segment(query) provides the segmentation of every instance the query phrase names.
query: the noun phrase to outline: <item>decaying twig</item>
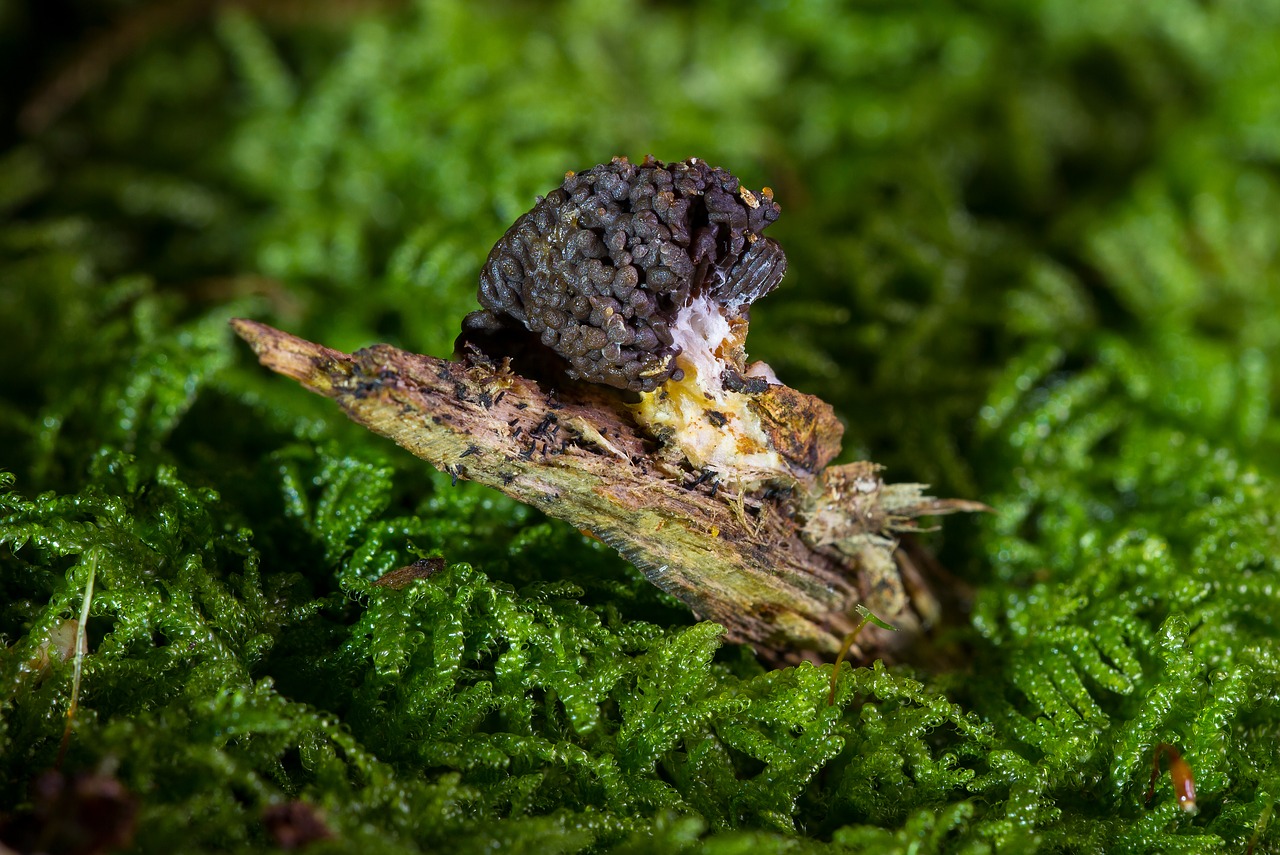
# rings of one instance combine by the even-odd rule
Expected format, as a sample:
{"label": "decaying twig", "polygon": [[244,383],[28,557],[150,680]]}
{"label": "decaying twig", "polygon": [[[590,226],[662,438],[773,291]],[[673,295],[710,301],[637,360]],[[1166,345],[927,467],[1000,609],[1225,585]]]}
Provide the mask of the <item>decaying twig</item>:
{"label": "decaying twig", "polygon": [[687,603],[699,617],[723,623],[731,640],[753,643],[776,662],[792,658],[805,649],[833,655],[857,622],[853,606],[863,602],[903,632],[887,633],[870,626],[863,636],[862,654],[883,653],[908,641],[932,606],[925,590],[908,597],[895,565],[893,531],[909,527],[913,517],[982,508],[977,503],[934,500],[921,495],[919,485],[884,485],[872,464],[830,467],[807,486],[730,496],[671,460],[654,440],[639,431],[626,404],[609,388],[578,383],[551,390],[479,356],[447,361],[379,344],[347,355],[250,320],[238,319],[232,324],[267,367],[340,404],[350,418],[456,477],[485,484],[594,534],[635,564],[651,582]]}

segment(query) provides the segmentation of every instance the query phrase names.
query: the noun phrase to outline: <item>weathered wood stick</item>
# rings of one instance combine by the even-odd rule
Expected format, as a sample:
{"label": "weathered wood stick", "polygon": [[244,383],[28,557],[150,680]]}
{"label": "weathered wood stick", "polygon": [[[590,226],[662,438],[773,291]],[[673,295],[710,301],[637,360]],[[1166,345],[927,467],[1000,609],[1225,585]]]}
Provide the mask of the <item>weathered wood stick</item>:
{"label": "weathered wood stick", "polygon": [[[254,349],[263,365],[340,404],[351,419],[456,477],[485,484],[595,535],[636,565],[652,583],[686,603],[699,617],[724,624],[730,640],[754,644],[774,662],[797,658],[803,649],[833,655],[854,623],[853,605],[875,598],[875,586],[884,586],[883,568],[832,546],[813,543],[793,495],[730,496],[701,481],[636,429],[627,407],[613,390],[579,383],[552,390],[479,357],[450,362],[379,344],[347,355],[250,320],[236,319],[232,326]],[[938,502],[913,491],[888,510],[863,504],[851,509],[856,521],[867,518],[872,543],[881,543],[881,561],[893,566],[893,543],[884,536],[885,519],[981,508],[976,504]],[[880,615],[903,630],[919,627],[922,598],[930,599],[921,579],[909,579],[897,613]],[[864,655],[909,643],[909,632],[868,634],[859,641]]]}

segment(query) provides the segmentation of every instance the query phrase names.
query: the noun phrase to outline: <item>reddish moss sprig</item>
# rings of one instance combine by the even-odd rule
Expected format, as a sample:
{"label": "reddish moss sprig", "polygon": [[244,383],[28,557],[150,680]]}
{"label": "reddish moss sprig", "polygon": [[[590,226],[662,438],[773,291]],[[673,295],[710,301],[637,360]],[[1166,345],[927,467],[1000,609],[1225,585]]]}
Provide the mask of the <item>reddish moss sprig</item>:
{"label": "reddish moss sprig", "polygon": [[1159,743],[1154,750],[1151,778],[1144,799],[1144,804],[1150,808],[1154,796],[1156,782],[1160,773],[1160,763],[1162,756],[1168,759],[1168,769],[1171,781],[1179,807],[1189,813],[1194,813],[1198,810],[1193,773],[1190,767],[1175,747],[1166,743]]}

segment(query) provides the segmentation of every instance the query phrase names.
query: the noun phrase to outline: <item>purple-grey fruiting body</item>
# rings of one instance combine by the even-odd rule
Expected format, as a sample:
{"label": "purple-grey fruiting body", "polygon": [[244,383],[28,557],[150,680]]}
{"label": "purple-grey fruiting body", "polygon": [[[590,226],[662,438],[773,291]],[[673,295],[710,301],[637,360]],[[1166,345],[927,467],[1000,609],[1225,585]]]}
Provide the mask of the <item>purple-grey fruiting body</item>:
{"label": "purple-grey fruiting body", "polygon": [[669,329],[678,311],[697,295],[710,296],[732,320],[745,316],[750,303],[777,287],[786,269],[785,255],[777,244],[760,233],[780,215],[770,193],[745,192],[733,174],[697,159],[668,164],[649,158],[639,165],[620,158],[573,175],[517,220],[492,250],[481,274],[478,295],[483,308],[464,319],[464,332],[497,332],[517,321],[565,360],[569,377],[640,391],[650,391],[681,372],[675,366],[676,347]]}

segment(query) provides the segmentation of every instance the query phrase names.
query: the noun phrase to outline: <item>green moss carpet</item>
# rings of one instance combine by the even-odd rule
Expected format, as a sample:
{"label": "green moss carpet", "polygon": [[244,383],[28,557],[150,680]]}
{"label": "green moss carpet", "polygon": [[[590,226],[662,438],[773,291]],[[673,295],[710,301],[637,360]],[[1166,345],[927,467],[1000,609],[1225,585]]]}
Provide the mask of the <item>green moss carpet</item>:
{"label": "green moss carpet", "polygon": [[[330,834],[307,853],[1260,853],[1280,851],[1280,484],[1280,85],[1280,3],[1270,0],[875,2],[273,2],[157,4],[66,0],[64,24],[13,0],[0,3],[6,120],[0,163],[0,806],[12,832],[40,808],[31,784],[57,763],[73,681],[74,626],[94,575],[78,708],[61,770],[117,780],[138,810],[125,852],[274,852],[281,844],[263,816],[294,801],[317,807]],[[768,671],[598,543],[484,488],[458,483],[348,423],[337,408],[260,368],[226,321],[246,315],[346,351],[377,341],[448,355],[490,245],[568,170],[650,153],[667,160],[697,155],[775,193],[784,213],[770,231],[790,256],[785,283],[755,307],[750,348],[792,386],[830,401],[847,425],[845,459],[876,459],[888,476],[995,507],[926,536],[971,608],[911,663],[848,667],[828,707],[829,664]],[[1181,811],[1166,774],[1144,801],[1156,744],[1176,745],[1196,775],[1199,813]],[[422,557],[443,557],[447,569],[402,591],[372,585],[381,574]]]}

